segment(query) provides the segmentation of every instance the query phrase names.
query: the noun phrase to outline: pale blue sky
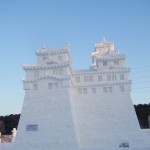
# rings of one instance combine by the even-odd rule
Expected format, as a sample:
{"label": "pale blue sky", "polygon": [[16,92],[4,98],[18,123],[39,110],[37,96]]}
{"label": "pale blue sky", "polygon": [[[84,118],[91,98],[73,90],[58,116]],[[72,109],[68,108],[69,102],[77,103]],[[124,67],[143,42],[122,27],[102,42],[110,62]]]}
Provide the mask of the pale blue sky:
{"label": "pale blue sky", "polygon": [[41,48],[43,43],[48,47],[61,47],[65,46],[66,42],[69,41],[71,45],[71,52],[74,64],[72,65],[76,69],[87,69],[91,63],[91,54],[94,50],[94,44],[99,42],[104,34],[107,40],[114,42],[116,50],[120,50],[121,53],[126,55],[127,59],[127,66],[131,68],[131,77],[133,80],[133,89],[131,94],[134,104],[143,103],[150,103],[150,0],[79,0],[12,0],[14,1],[6,0],[0,0],[0,7],[0,69],[1,69],[0,76],[1,81],[0,84],[0,115],[3,115],[13,113],[20,113],[22,105],[24,94],[22,86],[21,78],[25,76],[25,73],[22,69],[22,64],[35,64],[36,60],[35,51]]}

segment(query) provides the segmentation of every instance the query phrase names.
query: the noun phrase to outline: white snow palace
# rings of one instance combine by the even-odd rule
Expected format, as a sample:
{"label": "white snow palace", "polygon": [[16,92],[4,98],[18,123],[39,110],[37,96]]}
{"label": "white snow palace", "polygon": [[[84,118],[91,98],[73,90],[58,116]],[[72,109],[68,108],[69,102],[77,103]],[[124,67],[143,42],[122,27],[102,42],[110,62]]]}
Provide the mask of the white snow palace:
{"label": "white snow palace", "polygon": [[130,96],[131,86],[131,80],[127,79],[131,70],[125,66],[125,55],[123,55],[114,49],[114,44],[103,39],[101,42],[95,45],[95,50],[92,54],[92,64],[89,69],[81,70],[76,70],[72,69],[72,61],[70,53],[70,45],[68,44],[63,48],[43,48],[36,53],[38,61],[36,65],[23,65],[23,67],[26,72],[26,77],[23,81],[25,93],[24,103],[23,106],[17,134],[15,141],[13,145],[13,150],[78,150],[82,149],[87,150],[116,150],[121,149],[138,150],[142,150],[146,149],[144,141]]}

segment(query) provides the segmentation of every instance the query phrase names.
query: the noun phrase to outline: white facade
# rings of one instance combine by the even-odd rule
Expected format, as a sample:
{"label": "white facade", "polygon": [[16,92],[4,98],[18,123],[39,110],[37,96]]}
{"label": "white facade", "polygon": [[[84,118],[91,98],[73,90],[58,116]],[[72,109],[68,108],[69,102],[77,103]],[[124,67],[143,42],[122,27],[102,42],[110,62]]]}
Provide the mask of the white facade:
{"label": "white facade", "polygon": [[26,78],[23,80],[25,92],[25,97],[17,133],[13,149],[16,150],[69,150],[85,149],[114,150],[125,148],[130,149],[145,149],[146,147],[143,140],[142,135],[131,99],[130,95],[131,87],[131,82],[128,78],[130,70],[125,67],[125,56],[119,53],[119,51],[115,51],[113,42],[106,42],[104,38],[101,43],[95,45],[95,52],[92,53],[93,62],[89,70],[73,70],[71,66],[72,62],[69,49],[71,48],[68,43],[66,47],[59,49],[42,48],[39,52],[36,52],[38,60],[36,65],[23,65],[23,67],[26,72]]}
{"label": "white facade", "polygon": [[142,133],[146,146],[146,147],[150,149],[150,129],[141,129]]}
{"label": "white facade", "polygon": [[130,95],[131,87],[131,82],[128,77],[130,70],[125,67],[125,56],[114,50],[114,44],[110,42],[106,42],[105,39],[100,43],[95,45],[95,51],[96,52],[92,53],[93,63],[89,70],[81,71],[73,71],[73,76],[74,80],[73,85],[73,102],[76,133],[77,133],[77,137],[80,148],[95,149],[115,149],[126,146],[130,148],[144,148],[145,146],[144,142],[141,136],[141,132],[135,112],[131,99]]}

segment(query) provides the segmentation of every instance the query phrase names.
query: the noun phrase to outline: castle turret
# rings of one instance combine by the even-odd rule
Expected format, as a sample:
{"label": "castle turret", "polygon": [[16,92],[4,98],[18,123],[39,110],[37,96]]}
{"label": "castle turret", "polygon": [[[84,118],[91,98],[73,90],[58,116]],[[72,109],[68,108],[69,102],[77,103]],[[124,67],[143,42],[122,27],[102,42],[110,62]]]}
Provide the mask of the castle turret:
{"label": "castle turret", "polygon": [[131,81],[129,78],[130,69],[125,66],[125,55],[122,54],[114,48],[114,43],[108,42],[104,39],[101,42],[95,45],[95,52],[92,53],[92,58],[93,60],[90,69],[80,70],[74,71],[74,105],[76,123],[75,124],[78,139],[80,147],[84,148],[95,149],[104,150],[102,149],[109,150],[111,149],[116,150],[120,148],[129,148],[133,149],[136,148],[141,149],[145,147],[138,121],[135,112],[130,95],[131,89]]}
{"label": "castle turret", "polygon": [[26,72],[26,76],[23,80],[25,95],[24,102],[19,123],[17,134],[14,145],[14,150],[43,150],[49,149],[58,150],[72,150],[77,149],[76,136],[75,137],[74,126],[72,116],[71,103],[70,105],[71,94],[70,96],[71,90],[71,65],[72,61],[70,56],[69,45],[65,46],[67,47],[61,48],[53,48],[51,49],[43,47],[40,51],[36,52],[37,58],[38,60],[36,65],[23,65],[23,67]]}

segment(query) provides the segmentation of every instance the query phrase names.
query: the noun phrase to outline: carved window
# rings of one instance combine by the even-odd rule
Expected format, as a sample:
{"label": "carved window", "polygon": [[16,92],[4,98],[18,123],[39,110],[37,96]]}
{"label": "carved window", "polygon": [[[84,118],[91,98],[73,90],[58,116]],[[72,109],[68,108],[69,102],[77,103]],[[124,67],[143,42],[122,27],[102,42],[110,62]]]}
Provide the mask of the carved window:
{"label": "carved window", "polygon": [[58,83],[56,83],[58,82],[54,83],[54,88],[57,89],[58,87]]}
{"label": "carved window", "polygon": [[124,86],[120,86],[120,92],[124,92]]}
{"label": "carved window", "polygon": [[58,56],[58,59],[61,63],[62,61],[62,56]]}
{"label": "carved window", "polygon": [[115,60],[114,63],[114,65],[119,65],[119,60]]}
{"label": "carved window", "polygon": [[97,93],[96,92],[96,88],[93,88],[91,89],[93,94]]}
{"label": "carved window", "polygon": [[93,76],[89,76],[89,82],[93,82]]}
{"label": "carved window", "polygon": [[78,94],[82,94],[82,88],[78,88]]}
{"label": "carved window", "polygon": [[98,81],[102,81],[103,79],[102,80],[102,75],[99,75],[98,77]]}
{"label": "carved window", "polygon": [[53,84],[52,83],[48,83],[48,89],[53,89]]}
{"label": "carved window", "polygon": [[46,60],[48,58],[44,56],[43,59],[44,60]]}
{"label": "carved window", "polygon": [[33,86],[33,90],[36,91],[38,90],[38,84],[34,84]]}
{"label": "carved window", "polygon": [[124,74],[120,74],[120,80],[124,80]]}
{"label": "carved window", "polygon": [[58,70],[59,69],[55,68],[53,70],[53,75],[58,75]]}
{"label": "carved window", "polygon": [[112,80],[116,80],[116,74],[113,74],[112,76]]}
{"label": "carved window", "polygon": [[60,68],[59,71],[59,75],[63,75],[64,73],[64,72],[63,68]]}
{"label": "carved window", "polygon": [[80,82],[80,77],[76,77],[76,82]]}
{"label": "carved window", "polygon": [[93,82],[93,76],[84,76],[84,82]]}
{"label": "carved window", "polygon": [[124,148],[128,148],[129,147],[129,143],[127,141],[126,143],[122,143],[118,146],[121,148],[123,147]]}
{"label": "carved window", "polygon": [[88,76],[84,76],[84,82],[88,82]]}
{"label": "carved window", "polygon": [[39,71],[37,70],[35,71],[34,72],[34,77],[39,77]]}
{"label": "carved window", "polygon": [[106,93],[107,93],[107,87],[103,87],[103,92]]}
{"label": "carved window", "polygon": [[29,124],[31,125],[26,125],[26,131],[38,131],[38,125],[36,124]]}
{"label": "carved window", "polygon": [[107,81],[111,81],[111,75],[107,75]]}
{"label": "carved window", "polygon": [[112,93],[112,87],[108,87],[108,92]]}
{"label": "carved window", "polygon": [[107,61],[103,61],[103,66],[107,66]]}
{"label": "carved window", "polygon": [[100,66],[98,62],[96,62],[97,69],[98,67],[99,69],[99,65]]}
{"label": "carved window", "polygon": [[83,94],[87,94],[87,88],[83,88]]}

